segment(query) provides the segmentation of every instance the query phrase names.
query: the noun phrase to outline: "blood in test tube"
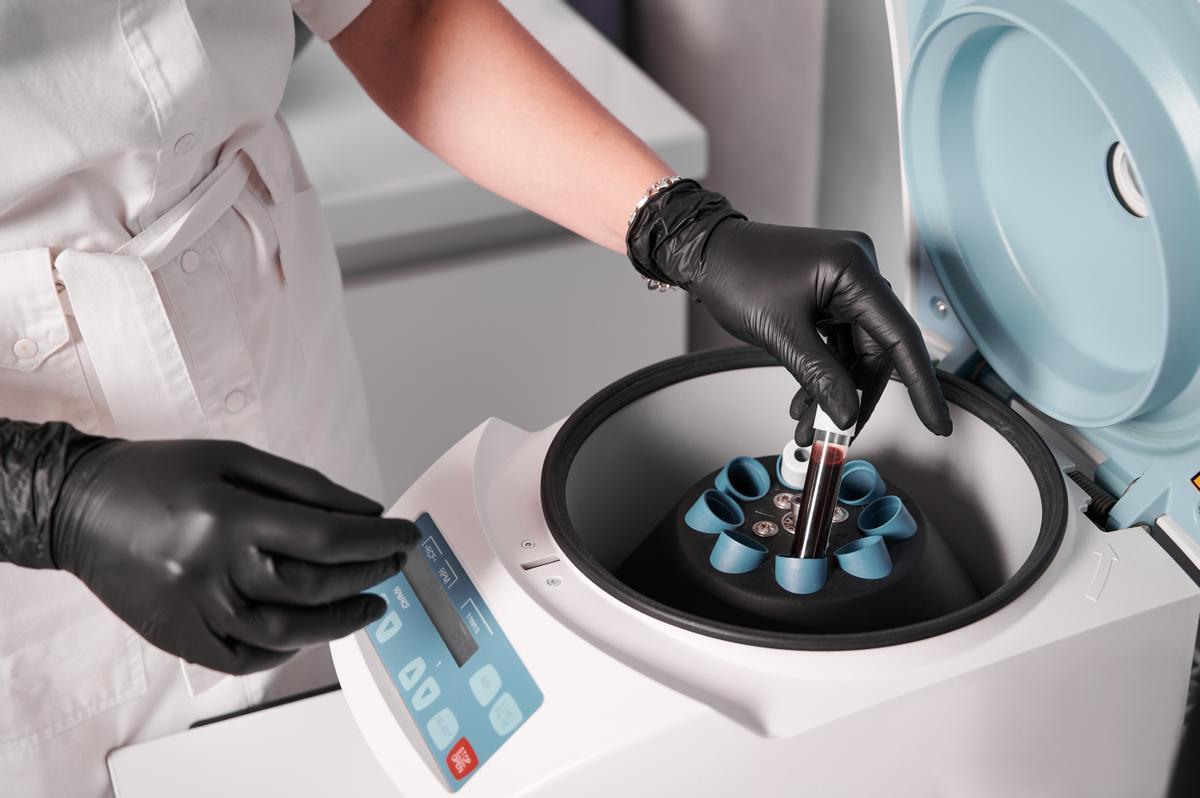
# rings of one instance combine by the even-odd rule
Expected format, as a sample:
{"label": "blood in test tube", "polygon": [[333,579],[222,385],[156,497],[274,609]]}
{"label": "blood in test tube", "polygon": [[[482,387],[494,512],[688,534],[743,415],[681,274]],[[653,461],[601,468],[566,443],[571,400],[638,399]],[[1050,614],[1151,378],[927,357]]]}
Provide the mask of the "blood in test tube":
{"label": "blood in test tube", "polygon": [[824,411],[818,408],[814,425],[814,438],[802,498],[795,521],[795,537],[791,552],[792,557],[811,558],[825,558],[848,447],[853,435],[853,427],[846,429],[837,427]]}

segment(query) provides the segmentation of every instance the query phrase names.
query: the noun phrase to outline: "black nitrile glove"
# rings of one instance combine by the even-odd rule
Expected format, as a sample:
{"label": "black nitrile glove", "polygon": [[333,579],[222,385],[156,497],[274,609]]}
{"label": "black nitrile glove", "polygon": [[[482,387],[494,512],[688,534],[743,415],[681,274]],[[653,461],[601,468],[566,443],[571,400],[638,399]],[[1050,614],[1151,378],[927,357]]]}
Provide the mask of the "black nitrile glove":
{"label": "black nitrile glove", "polygon": [[76,574],[108,607],[153,645],[195,663],[230,673],[246,673],[278,665],[300,647],[341,637],[378,618],[387,606],[381,598],[360,592],[398,572],[419,534],[411,521],[379,518],[382,508],[367,498],[340,487],[313,470],[238,443],[222,441],[128,441],[85,436],[64,424],[33,425],[3,420],[0,431],[5,457],[0,464],[0,501],[6,502],[0,528],[0,558],[31,567],[57,567]]}
{"label": "black nitrile glove", "polygon": [[[837,424],[847,427],[857,419],[860,432],[871,415],[894,368],[905,383],[919,418],[935,434],[950,435],[952,422],[919,329],[878,271],[873,244],[863,233],[769,225],[748,221],[720,194],[706,191],[693,181],[684,180],[655,195],[635,214],[626,241],[631,262],[648,278],[680,286],[705,305],[715,320],[731,334],[772,354],[802,385],[791,404],[791,415],[799,421],[795,438],[802,446],[811,443],[815,398]],[[863,390],[861,406],[855,388]]]}

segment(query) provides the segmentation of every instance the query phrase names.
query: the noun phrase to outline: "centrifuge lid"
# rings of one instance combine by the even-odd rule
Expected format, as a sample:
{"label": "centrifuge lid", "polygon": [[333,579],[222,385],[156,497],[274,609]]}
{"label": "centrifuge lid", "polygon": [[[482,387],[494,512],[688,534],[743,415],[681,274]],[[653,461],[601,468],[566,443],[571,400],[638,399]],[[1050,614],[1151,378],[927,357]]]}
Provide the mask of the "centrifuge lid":
{"label": "centrifuge lid", "polygon": [[912,47],[902,112],[906,178],[919,238],[953,309],[992,368],[1020,396],[1046,414],[1079,428],[1122,427],[1124,435],[1178,447],[1181,436],[1200,443],[1200,267],[1200,48],[1200,2],[1080,3],[1063,0],[995,0],[981,4],[952,0],[908,0],[909,39]]}

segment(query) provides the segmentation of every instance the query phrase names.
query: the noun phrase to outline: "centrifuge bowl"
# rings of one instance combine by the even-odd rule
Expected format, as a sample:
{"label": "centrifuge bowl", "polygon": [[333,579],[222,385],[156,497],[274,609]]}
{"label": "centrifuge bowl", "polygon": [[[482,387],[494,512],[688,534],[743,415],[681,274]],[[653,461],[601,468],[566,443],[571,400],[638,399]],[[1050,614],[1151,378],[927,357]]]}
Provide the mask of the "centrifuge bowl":
{"label": "centrifuge bowl", "polygon": [[889,646],[939,635],[980,620],[1015,599],[1041,576],[1056,554],[1065,532],[1067,501],[1063,475],[1041,438],[1013,411],[977,387],[947,374],[938,374],[956,425],[951,438],[933,437],[916,419],[902,384],[892,381],[872,419],[851,449],[852,456],[870,460],[918,501],[960,560],[983,598],[961,609],[920,623],[866,632],[808,634],[771,631],[724,623],[658,603],[623,583],[614,573],[692,483],[735,455],[761,456],[779,450],[795,429],[787,411],[796,382],[765,353],[748,347],[686,355],[651,366],[607,386],[566,420],[548,450],[542,474],[541,492],[544,515],[557,545],[580,571],[609,594],[639,611],[694,632],[740,643],[785,649],[840,650]]}

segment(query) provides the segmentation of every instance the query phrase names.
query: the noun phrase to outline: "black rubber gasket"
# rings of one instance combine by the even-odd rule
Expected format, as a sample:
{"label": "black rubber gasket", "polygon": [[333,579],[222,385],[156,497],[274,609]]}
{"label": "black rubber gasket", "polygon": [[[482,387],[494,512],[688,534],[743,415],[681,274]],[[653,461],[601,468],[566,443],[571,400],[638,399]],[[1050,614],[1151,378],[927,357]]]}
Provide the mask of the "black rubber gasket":
{"label": "black rubber gasket", "polygon": [[937,636],[974,623],[1004,607],[1035,583],[1051,563],[1064,538],[1067,515],[1067,495],[1062,473],[1042,439],[1015,412],[974,385],[942,372],[938,376],[946,399],[992,426],[1011,443],[1030,469],[1043,503],[1042,523],[1032,552],[1014,575],[998,589],[965,608],[931,620],[885,630],[842,634],[804,634],[763,631],[716,622],[660,604],[625,586],[584,548],[570,520],[565,497],[566,479],[577,452],[596,429],[613,414],[638,399],[681,381],[723,371],[779,365],[771,356],[755,348],[741,347],[684,355],[644,368],[607,386],[580,407],[565,422],[550,445],[543,466],[541,484],[542,509],[551,534],[566,557],[603,590],[624,603],[655,618],[697,633],[742,644],[793,650],[851,650],[891,646]]}

